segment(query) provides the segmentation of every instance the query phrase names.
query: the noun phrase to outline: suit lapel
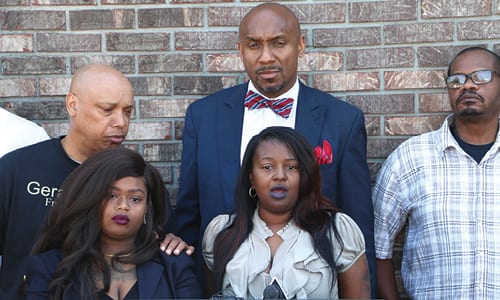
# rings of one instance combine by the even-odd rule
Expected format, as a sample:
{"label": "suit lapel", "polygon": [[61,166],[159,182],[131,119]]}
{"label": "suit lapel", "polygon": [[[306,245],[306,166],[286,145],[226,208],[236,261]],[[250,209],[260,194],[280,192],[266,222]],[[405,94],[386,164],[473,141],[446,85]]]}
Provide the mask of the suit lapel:
{"label": "suit lapel", "polygon": [[137,270],[139,293],[140,299],[151,299],[158,286],[161,276],[164,270],[164,266],[158,263],[157,264],[154,260],[150,260],[140,265],[138,265]]}
{"label": "suit lapel", "polygon": [[321,106],[319,101],[311,93],[311,89],[300,82],[299,98],[296,118],[295,129],[307,138],[307,139],[313,148],[319,144],[322,133],[325,114],[325,109]]}
{"label": "suit lapel", "polygon": [[242,84],[231,90],[227,98],[220,102],[217,108],[216,116],[214,116],[216,124],[216,141],[220,175],[222,179],[222,185],[226,212],[232,209],[233,203],[234,188],[236,184],[240,165],[240,155],[242,128],[244,108],[243,104],[248,84]]}

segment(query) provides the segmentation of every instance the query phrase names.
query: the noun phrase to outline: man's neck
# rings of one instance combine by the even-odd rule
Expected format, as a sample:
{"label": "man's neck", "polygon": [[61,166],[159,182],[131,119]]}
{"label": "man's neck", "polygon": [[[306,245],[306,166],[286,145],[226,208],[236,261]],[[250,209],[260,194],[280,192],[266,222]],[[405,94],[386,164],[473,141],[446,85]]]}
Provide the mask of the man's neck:
{"label": "man's neck", "polygon": [[85,160],[89,157],[85,155],[78,151],[79,147],[76,142],[72,139],[70,134],[69,134],[61,140],[62,146],[68,157],[77,163],[80,164]]}
{"label": "man's neck", "polygon": [[465,142],[474,145],[482,145],[489,144],[495,141],[499,128],[499,123],[498,118],[492,120],[487,122],[483,121],[477,122],[473,122],[459,119],[455,119],[454,123],[452,125],[454,128],[456,134]]}
{"label": "man's neck", "polygon": [[[281,91],[281,93],[275,97],[272,97],[265,94],[267,93],[263,93],[258,90],[251,80],[249,82],[249,88],[252,89],[265,97],[269,99],[283,98],[284,96],[285,95],[289,93],[293,90],[295,89],[298,90],[299,86],[299,84],[298,77],[297,77],[293,86],[289,89],[285,91]],[[291,97],[295,99],[296,97],[297,96],[293,97]],[[286,96],[289,97],[289,95]]]}

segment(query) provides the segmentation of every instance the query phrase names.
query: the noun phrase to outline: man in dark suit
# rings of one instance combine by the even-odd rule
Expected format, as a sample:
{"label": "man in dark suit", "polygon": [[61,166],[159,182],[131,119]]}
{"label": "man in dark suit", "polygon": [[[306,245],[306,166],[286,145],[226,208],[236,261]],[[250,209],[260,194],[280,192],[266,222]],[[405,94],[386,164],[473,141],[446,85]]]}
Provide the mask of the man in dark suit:
{"label": "man in dark suit", "polygon": [[[366,157],[366,133],[363,113],[357,108],[321,91],[308,87],[299,81],[297,74],[298,58],[304,56],[305,44],[296,16],[285,6],[274,3],[264,3],[252,9],[243,19],[239,28],[238,50],[251,82],[223,90],[195,102],[189,106],[185,118],[181,175],[176,213],[179,235],[188,243],[200,247],[204,230],[212,218],[219,214],[230,212],[233,207],[235,186],[240,166],[240,162],[249,139],[266,127],[276,125],[292,127],[305,135],[316,150],[321,166],[323,193],[328,197],[343,211],[353,218],[364,233],[371,275],[372,289],[375,290],[375,264],[373,232],[373,211],[370,196],[370,180]],[[274,111],[274,106],[288,114],[283,117]],[[260,99],[259,93],[272,101]],[[292,104],[282,98],[293,98]]]}

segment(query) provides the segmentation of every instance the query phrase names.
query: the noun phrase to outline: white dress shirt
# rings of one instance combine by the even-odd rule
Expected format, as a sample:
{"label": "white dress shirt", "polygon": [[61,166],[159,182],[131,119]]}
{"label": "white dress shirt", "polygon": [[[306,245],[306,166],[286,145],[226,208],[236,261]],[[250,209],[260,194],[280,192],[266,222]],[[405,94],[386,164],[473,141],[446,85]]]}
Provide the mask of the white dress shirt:
{"label": "white dress shirt", "polygon": [[[244,113],[241,146],[240,157],[240,162],[242,162],[245,150],[251,138],[259,133],[265,128],[273,126],[283,126],[293,128],[295,127],[295,119],[298,100],[299,86],[298,78],[293,86],[293,87],[283,94],[275,98],[267,98],[271,100],[282,98],[292,98],[294,100],[291,112],[288,118],[284,118],[275,113],[271,108],[265,108],[249,110],[245,106]],[[247,89],[260,94],[251,81],[250,81]]]}

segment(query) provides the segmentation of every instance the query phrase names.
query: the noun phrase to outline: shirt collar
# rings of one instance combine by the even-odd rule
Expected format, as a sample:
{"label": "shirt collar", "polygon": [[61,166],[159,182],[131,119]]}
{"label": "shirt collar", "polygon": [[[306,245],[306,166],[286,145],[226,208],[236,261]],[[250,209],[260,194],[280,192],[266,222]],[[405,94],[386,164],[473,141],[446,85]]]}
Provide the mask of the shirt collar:
{"label": "shirt collar", "polygon": [[[441,127],[436,132],[436,144],[438,148],[442,153],[443,157],[447,149],[453,148],[456,149],[460,149],[463,151],[456,140],[451,131],[450,126],[454,123],[455,119],[453,113],[452,115],[447,116]],[[500,129],[497,133],[496,140],[491,148],[488,153],[495,149],[494,151],[500,151]],[[500,125],[500,118],[499,123]]]}
{"label": "shirt collar", "polygon": [[454,116],[452,115],[448,115],[439,130],[437,132],[439,136],[437,136],[437,143],[436,143],[438,147],[443,153],[449,148],[456,148],[456,149],[460,148],[457,141],[456,140],[453,136],[451,132],[450,125],[454,123]]}

